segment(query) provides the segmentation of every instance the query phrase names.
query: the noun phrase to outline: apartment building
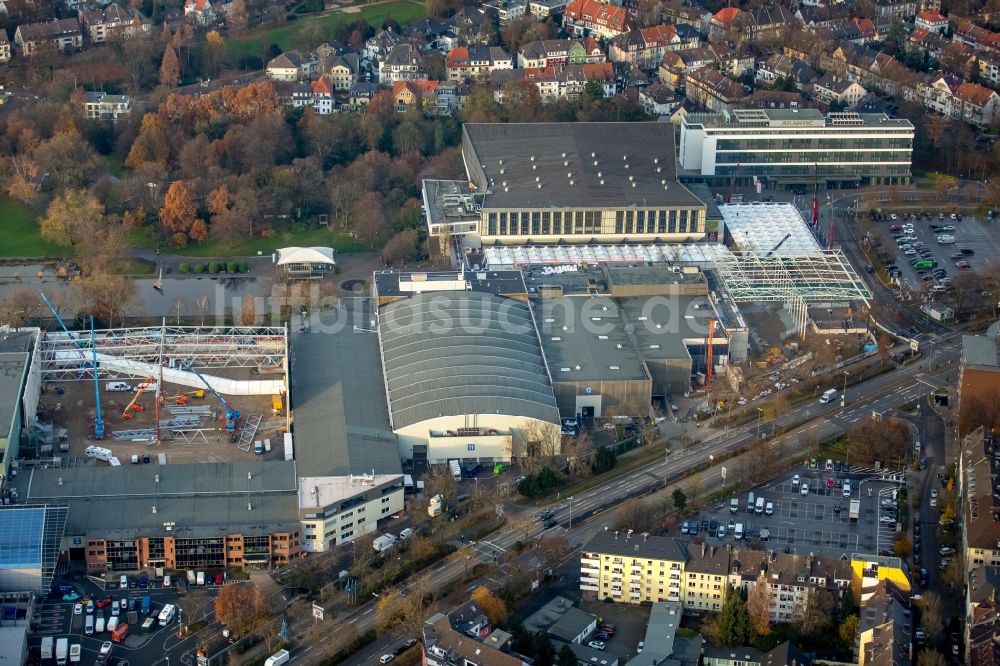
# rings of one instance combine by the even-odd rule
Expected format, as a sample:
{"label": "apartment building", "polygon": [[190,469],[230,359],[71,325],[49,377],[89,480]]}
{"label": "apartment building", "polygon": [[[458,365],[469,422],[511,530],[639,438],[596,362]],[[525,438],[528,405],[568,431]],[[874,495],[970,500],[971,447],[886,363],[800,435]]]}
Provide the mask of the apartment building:
{"label": "apartment building", "polygon": [[95,9],[80,9],[79,14],[79,22],[87,32],[87,36],[91,43],[103,43],[111,39],[120,38],[131,38],[148,35],[150,31],[150,22],[139,12],[131,7],[115,4],[111,4],[106,7]]}
{"label": "apartment building", "polygon": [[607,530],[596,535],[581,551],[581,591],[593,593],[595,598],[627,603],[657,602],[664,601],[682,602],[685,596],[686,582],[684,577],[687,552],[683,542],[671,538],[620,531]]}
{"label": "apartment building", "polygon": [[914,126],[907,120],[890,118],[883,114],[831,113],[825,116],[816,109],[737,109],[730,112],[689,114],[682,121],[680,139],[680,168],[712,182],[723,183],[738,178],[759,178],[768,187],[784,187],[797,184],[812,184],[815,177],[830,187],[906,183],[910,180]]}
{"label": "apartment building", "polygon": [[627,8],[595,0],[573,0],[566,7],[563,13],[563,28],[568,32],[580,37],[592,34],[607,39],[612,38],[636,28],[636,21]]}
{"label": "apartment building", "polygon": [[684,586],[684,604],[687,609],[718,612],[721,608],[727,589],[731,586],[730,565],[731,548],[711,546],[704,543],[700,544],[687,543],[687,557],[683,576]]}
{"label": "apartment building", "polygon": [[11,46],[5,31],[0,31],[0,63],[5,63],[10,61],[12,56],[11,51]]}
{"label": "apartment building", "polygon": [[1000,451],[997,446],[999,442],[980,427],[966,437],[962,447],[959,462],[959,495],[962,506],[959,514],[962,520],[962,541],[966,550],[965,559],[968,570],[980,566],[1000,566],[1000,502],[997,498],[993,486],[994,480],[1000,471]]}
{"label": "apartment building", "polygon": [[618,36],[611,40],[609,44],[609,59],[613,62],[628,62],[644,70],[656,70],[666,51],[682,47],[683,42],[676,28],[671,25],[659,25],[657,26],[633,30]]}
{"label": "apartment building", "polygon": [[427,78],[421,67],[421,59],[418,49],[410,44],[406,43],[395,46],[379,63],[379,82],[384,85],[390,85],[398,81],[413,81]]}
{"label": "apartment building", "polygon": [[56,19],[48,22],[19,25],[14,36],[14,42],[24,56],[28,57],[37,53],[47,50],[70,52],[80,49],[83,45],[83,38],[78,19]]}
{"label": "apartment building", "polygon": [[513,68],[513,60],[502,48],[494,46],[472,46],[470,47],[457,47],[450,50],[446,56],[446,64],[447,80],[455,82],[469,79],[480,80],[488,78],[491,72],[502,69],[509,70]]}
{"label": "apartment building", "polygon": [[132,112],[132,100],[126,95],[113,95],[102,92],[87,92],[84,99],[85,117],[91,120],[110,120],[115,123],[122,117],[127,117]]}
{"label": "apartment building", "polygon": [[996,400],[996,396],[1000,394],[1000,331],[1000,325],[992,325],[985,335],[965,335],[962,339],[962,352],[957,389],[959,431],[967,433],[979,426],[996,427],[1000,424],[983,421],[985,416],[994,412],[987,408],[990,402]]}

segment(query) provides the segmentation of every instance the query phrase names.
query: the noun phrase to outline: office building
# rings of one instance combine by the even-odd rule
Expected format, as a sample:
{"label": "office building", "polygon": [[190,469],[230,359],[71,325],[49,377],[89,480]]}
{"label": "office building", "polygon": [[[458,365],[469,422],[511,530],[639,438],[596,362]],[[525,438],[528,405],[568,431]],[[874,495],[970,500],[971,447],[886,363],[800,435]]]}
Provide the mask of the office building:
{"label": "office building", "polygon": [[680,139],[680,166],[682,179],[706,181],[718,185],[730,183],[749,185],[759,181],[767,188],[779,188],[798,185],[811,185],[816,181],[822,186],[835,188],[865,185],[892,185],[908,183],[910,179],[914,128],[908,120],[890,118],[884,114],[832,113],[825,116],[815,109],[738,109],[730,112],[687,114],[682,121]]}
{"label": "office building", "polygon": [[425,180],[423,195],[429,233],[434,236],[461,235],[466,248],[497,244],[621,242],[674,241],[696,240],[705,236],[706,206],[676,179],[673,126],[665,123],[608,123],[465,124],[463,128],[462,152],[468,178],[462,181]]}
{"label": "office building", "polygon": [[48,591],[60,556],[60,549],[67,517],[66,507],[43,505],[0,505],[0,593],[21,592],[30,592],[41,595]]}

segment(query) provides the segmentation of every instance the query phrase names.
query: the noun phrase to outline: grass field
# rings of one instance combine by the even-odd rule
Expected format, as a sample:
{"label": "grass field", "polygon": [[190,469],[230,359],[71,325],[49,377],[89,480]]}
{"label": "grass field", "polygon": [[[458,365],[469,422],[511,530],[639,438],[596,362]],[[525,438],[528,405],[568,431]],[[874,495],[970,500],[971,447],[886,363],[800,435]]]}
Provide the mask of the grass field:
{"label": "grass field", "polygon": [[31,207],[19,202],[0,198],[0,257],[22,257],[63,256],[67,254],[66,248],[42,239],[37,222],[37,214]]}
{"label": "grass field", "polygon": [[226,55],[229,62],[234,65],[247,56],[255,56],[260,57],[270,44],[277,44],[283,51],[297,49],[296,36],[305,24],[317,22],[324,26],[330,35],[339,24],[363,18],[377,30],[389,17],[403,24],[410,23],[426,14],[424,4],[415,0],[399,0],[391,2],[362,7],[356,12],[339,11],[320,16],[313,16],[279,26],[258,30],[245,37],[230,39],[226,41]]}
{"label": "grass field", "polygon": [[[344,253],[370,251],[368,245],[351,237],[342,231],[319,227],[298,232],[290,232],[267,238],[259,238],[239,244],[230,249],[218,243],[208,242],[201,244],[192,244],[185,248],[163,248],[162,252],[178,256],[202,258],[214,257],[237,257],[256,256],[258,252],[269,255],[278,248],[293,246],[303,247],[318,246],[332,247],[338,252]],[[129,240],[132,244],[148,248],[154,248],[156,243],[145,234],[134,232],[129,235]]]}

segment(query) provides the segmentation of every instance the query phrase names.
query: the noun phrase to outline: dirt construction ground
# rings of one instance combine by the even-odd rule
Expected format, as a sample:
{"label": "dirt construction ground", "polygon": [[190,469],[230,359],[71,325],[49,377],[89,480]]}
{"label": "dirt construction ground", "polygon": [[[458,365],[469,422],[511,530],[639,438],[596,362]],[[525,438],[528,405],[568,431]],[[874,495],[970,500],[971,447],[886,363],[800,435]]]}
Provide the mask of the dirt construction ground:
{"label": "dirt construction ground", "polygon": [[[156,462],[158,453],[165,453],[169,463],[213,462],[244,462],[256,459],[252,445],[250,451],[239,450],[225,431],[224,409],[207,390],[204,398],[189,397],[188,406],[209,406],[212,413],[200,421],[200,434],[188,433],[190,443],[168,431],[161,431],[162,440],[159,444],[135,441],[118,441],[113,438],[114,431],[156,428],[155,394],[143,393],[138,402],[144,409],[140,412],[134,412],[131,420],[123,420],[123,411],[134,396],[134,392],[110,392],[105,390],[107,381],[102,377],[100,387],[105,436],[102,442],[94,440],[95,401],[93,380],[55,382],[48,384],[40,397],[39,410],[44,420],[51,420],[56,426],[67,429],[70,451],[55,454],[64,457],[75,457],[82,463],[86,447],[96,445],[111,449],[123,465],[128,465],[132,455],[150,454],[152,462]],[[225,396],[232,406],[242,413],[236,428],[241,430],[249,415],[263,416],[254,440],[270,438],[273,450],[260,456],[270,460],[283,460],[282,434],[285,430],[285,416],[272,414],[271,396]],[[166,383],[162,394],[160,420],[169,418],[170,413],[165,406],[176,403],[172,397],[193,389]],[[231,376],[247,371],[234,369],[225,373]],[[134,386],[139,380],[122,378]]]}

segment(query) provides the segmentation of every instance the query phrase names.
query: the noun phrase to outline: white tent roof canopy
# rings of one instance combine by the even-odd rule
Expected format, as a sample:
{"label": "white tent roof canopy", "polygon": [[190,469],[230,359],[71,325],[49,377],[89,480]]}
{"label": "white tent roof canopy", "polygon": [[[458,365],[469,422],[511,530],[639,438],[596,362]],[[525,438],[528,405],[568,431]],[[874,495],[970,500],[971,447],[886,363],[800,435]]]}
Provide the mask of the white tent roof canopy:
{"label": "white tent roof canopy", "polygon": [[304,264],[306,263],[335,265],[334,250],[329,247],[289,247],[277,249],[277,266],[292,264]]}

